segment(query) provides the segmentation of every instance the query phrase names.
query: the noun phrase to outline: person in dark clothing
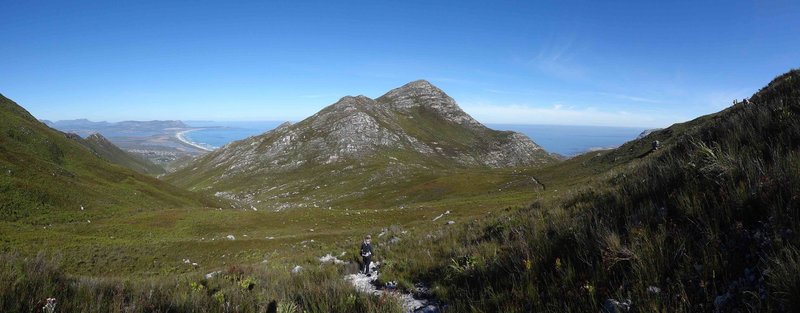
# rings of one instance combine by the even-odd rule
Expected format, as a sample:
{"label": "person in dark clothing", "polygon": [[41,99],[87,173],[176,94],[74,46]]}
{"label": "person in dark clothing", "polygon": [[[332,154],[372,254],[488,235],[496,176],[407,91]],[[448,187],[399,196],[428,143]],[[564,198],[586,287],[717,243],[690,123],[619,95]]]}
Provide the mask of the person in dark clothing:
{"label": "person in dark clothing", "polygon": [[371,243],[371,236],[367,235],[361,245],[360,251],[364,265],[364,274],[370,276],[370,268],[371,260],[373,253],[373,249]]}

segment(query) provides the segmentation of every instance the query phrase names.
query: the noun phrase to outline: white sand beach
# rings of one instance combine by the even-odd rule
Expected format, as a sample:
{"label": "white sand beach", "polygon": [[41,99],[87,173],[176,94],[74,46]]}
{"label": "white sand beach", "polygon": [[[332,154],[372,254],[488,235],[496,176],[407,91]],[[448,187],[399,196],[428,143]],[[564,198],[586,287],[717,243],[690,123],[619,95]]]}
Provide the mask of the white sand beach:
{"label": "white sand beach", "polygon": [[191,141],[186,138],[185,135],[186,134],[193,131],[201,130],[203,128],[198,128],[200,129],[195,129],[183,130],[176,133],[175,136],[178,140],[185,144],[199,149],[205,151],[211,151],[213,150],[209,148],[197,143]]}

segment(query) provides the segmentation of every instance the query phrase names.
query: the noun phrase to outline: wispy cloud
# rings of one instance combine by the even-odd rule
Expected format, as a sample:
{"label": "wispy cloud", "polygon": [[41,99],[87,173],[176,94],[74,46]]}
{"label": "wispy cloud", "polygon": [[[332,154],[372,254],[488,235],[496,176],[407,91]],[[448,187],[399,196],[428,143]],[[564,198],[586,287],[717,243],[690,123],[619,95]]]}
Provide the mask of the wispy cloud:
{"label": "wispy cloud", "polygon": [[660,100],[652,99],[644,97],[630,95],[624,94],[613,93],[603,92],[599,92],[598,95],[600,95],[612,97],[620,99],[643,103],[660,104],[665,103],[664,101]]}
{"label": "wispy cloud", "polygon": [[577,54],[576,39],[576,35],[564,35],[543,45],[539,50],[537,55],[526,62],[528,66],[534,66],[539,70],[549,75],[564,79],[584,79],[587,73],[585,69],[577,64],[575,60]]}
{"label": "wispy cloud", "polygon": [[462,105],[463,109],[477,119],[486,123],[537,124],[586,125],[609,126],[661,127],[670,125],[680,121],[669,117],[645,114],[636,112],[601,110],[593,107],[583,108],[560,103],[548,106],[519,105],[521,104],[503,105],[481,102],[467,103]]}

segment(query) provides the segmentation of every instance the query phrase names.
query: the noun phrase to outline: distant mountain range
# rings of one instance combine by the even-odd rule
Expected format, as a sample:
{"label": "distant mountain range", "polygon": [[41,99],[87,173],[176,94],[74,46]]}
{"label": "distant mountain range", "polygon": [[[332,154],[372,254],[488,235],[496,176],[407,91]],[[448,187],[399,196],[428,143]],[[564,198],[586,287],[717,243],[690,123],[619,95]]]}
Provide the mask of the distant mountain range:
{"label": "distant mountain range", "polygon": [[[324,190],[334,191],[333,185],[347,185],[349,190],[361,190],[379,185],[394,185],[407,182],[422,173],[435,173],[450,169],[501,168],[546,164],[558,160],[522,133],[507,131],[497,131],[487,128],[459,108],[455,101],[438,88],[421,79],[390,91],[377,99],[360,96],[347,96],[310,117],[295,124],[286,123],[268,133],[232,143],[190,162],[182,169],[165,177],[169,181],[185,187],[208,190],[246,202],[253,206],[284,207],[288,199],[296,200],[305,196],[304,190],[313,189],[315,194],[324,194]],[[327,203],[339,195],[329,194],[321,197]]]}
{"label": "distant mountain range", "polygon": [[98,122],[94,122],[87,119],[75,119],[73,120],[61,120],[57,121],[41,120],[45,124],[53,128],[79,134],[83,136],[87,136],[94,133],[102,131],[111,134],[122,134],[134,132],[137,133],[150,132],[173,128],[188,128],[188,126],[181,121],[175,120],[132,121],[110,122],[102,121]]}
{"label": "distant mountain range", "polygon": [[[171,164],[177,160],[184,160],[205,153],[205,150],[187,144],[179,140],[175,135],[180,131],[192,128],[181,121],[173,120],[135,121],[109,122],[103,121],[97,122],[84,119],[54,121],[42,120],[43,123],[55,129],[68,133],[73,133],[85,138],[95,134],[101,134],[104,138],[128,153],[132,153],[138,158],[142,158],[162,168],[158,170],[151,169],[144,172],[151,173],[162,173],[164,168],[169,168]],[[139,164],[133,167],[141,171],[150,166]]]}

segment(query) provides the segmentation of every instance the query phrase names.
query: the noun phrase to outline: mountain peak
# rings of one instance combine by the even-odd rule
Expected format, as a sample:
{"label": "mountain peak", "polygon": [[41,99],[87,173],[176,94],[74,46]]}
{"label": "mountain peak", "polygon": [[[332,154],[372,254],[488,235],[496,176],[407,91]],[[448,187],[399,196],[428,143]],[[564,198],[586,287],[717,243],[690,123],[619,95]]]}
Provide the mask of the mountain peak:
{"label": "mountain peak", "polygon": [[95,132],[86,137],[86,140],[100,142],[107,142],[108,140],[101,134],[97,132]]}
{"label": "mountain peak", "polygon": [[412,81],[400,87],[391,90],[379,98],[394,99],[408,97],[418,97],[423,96],[443,98],[449,98],[449,96],[440,89],[429,82],[421,79],[421,80]]}
{"label": "mountain peak", "polygon": [[460,108],[453,98],[449,96],[443,91],[426,80],[417,80],[391,90],[375,100],[380,104],[394,108],[403,111],[409,112],[421,110],[437,112],[439,116],[448,121],[470,127],[482,128],[484,126],[474,119]]}
{"label": "mountain peak", "polygon": [[423,79],[419,79],[408,83],[401,87],[399,88],[434,88],[438,89],[438,88],[428,81]]}

